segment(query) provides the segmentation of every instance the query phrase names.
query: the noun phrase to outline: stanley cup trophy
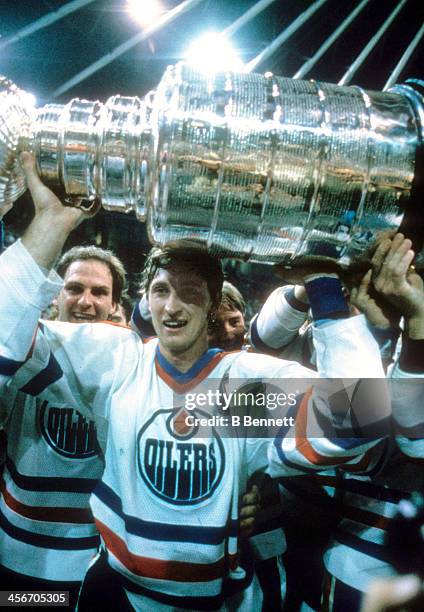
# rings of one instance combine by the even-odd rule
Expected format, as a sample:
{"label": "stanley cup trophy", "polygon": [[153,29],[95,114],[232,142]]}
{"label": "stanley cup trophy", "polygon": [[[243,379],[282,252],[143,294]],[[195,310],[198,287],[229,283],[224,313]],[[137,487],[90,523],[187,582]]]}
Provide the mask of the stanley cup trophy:
{"label": "stanley cup trophy", "polygon": [[344,266],[373,243],[383,231],[398,228],[406,217],[417,215],[417,205],[411,195],[417,182],[416,154],[422,149],[424,109],[422,83],[415,81],[383,93],[311,81],[305,81],[266,75],[225,72],[207,75],[183,63],[168,68],[155,91],[144,99],[114,96],[105,103],[75,99],[64,105],[49,105],[36,110],[30,106],[27,95],[5,78],[0,80],[0,205],[14,200],[27,188],[18,160],[19,149],[28,148],[34,152],[42,179],[49,185],[63,188],[68,203],[85,204],[100,200],[107,210],[127,212],[133,209],[139,221],[147,221],[149,237],[154,244],[187,237],[204,242],[213,253],[264,263],[282,262],[288,265],[312,257],[328,257]]}

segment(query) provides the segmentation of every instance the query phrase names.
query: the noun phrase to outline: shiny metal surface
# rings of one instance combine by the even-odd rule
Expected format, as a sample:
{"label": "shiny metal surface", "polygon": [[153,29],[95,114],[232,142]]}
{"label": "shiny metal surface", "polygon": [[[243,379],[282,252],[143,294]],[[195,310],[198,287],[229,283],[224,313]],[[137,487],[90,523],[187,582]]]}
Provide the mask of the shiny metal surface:
{"label": "shiny metal surface", "polygon": [[139,220],[145,220],[145,194],[148,187],[147,164],[152,165],[153,139],[151,130],[147,122],[146,103],[135,97],[123,97],[118,95],[110,98],[104,103],[73,99],[66,105],[48,105],[38,110],[33,130],[32,147],[37,159],[41,176],[48,185],[63,186],[68,202],[77,204],[82,200],[92,201],[98,197],[106,209],[121,212],[135,211]]}
{"label": "shiny metal surface", "polygon": [[126,98],[119,96],[114,96],[107,101],[102,118],[102,135],[101,162],[99,166],[100,191],[103,195],[102,200],[103,206],[110,210],[121,210],[126,212],[132,209],[137,202],[137,195],[140,189],[141,165],[142,161],[140,148],[136,145],[140,139],[141,129],[140,120],[141,100],[137,98]]}
{"label": "shiny metal surface", "polygon": [[30,97],[5,77],[0,77],[0,213],[3,217],[3,212],[10,207],[10,203],[16,200],[26,189],[25,180],[18,161],[18,142],[28,141],[33,121],[33,108]]}
{"label": "shiny metal surface", "polygon": [[419,128],[407,98],[395,93],[365,92],[357,88],[268,76],[225,73],[207,76],[184,65],[170,67],[159,85],[155,99],[156,122],[159,127],[155,184],[157,188],[149,216],[149,230],[152,240],[160,243],[184,237],[202,238],[212,250],[259,262],[290,261],[302,255],[323,255],[347,263],[374,240],[379,231],[399,227],[414,175],[414,158],[418,140]]}
{"label": "shiny metal surface", "polygon": [[37,159],[42,177],[48,184],[61,186],[71,202],[100,199],[106,209],[126,212],[134,209],[139,220],[147,218],[150,239],[157,244],[180,238],[201,239],[214,252],[259,262],[291,262],[302,256],[326,256],[345,264],[369,245],[381,231],[400,226],[413,182],[415,153],[422,134],[423,99],[408,86],[397,86],[390,92],[371,92],[352,87],[254,74],[220,73],[210,76],[183,64],[169,67],[155,92],[144,99],[113,96],[105,103],[74,99],[64,106],[50,104],[39,110],[29,130],[31,113],[22,105],[22,92],[4,80],[0,82],[1,169],[0,202],[23,193],[23,179],[16,162],[17,151],[33,133],[30,142]]}

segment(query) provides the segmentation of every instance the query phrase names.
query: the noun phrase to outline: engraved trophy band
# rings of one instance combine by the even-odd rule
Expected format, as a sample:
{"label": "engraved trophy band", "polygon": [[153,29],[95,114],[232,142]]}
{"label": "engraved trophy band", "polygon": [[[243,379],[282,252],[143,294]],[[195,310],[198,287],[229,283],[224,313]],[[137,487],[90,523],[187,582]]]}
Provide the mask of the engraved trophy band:
{"label": "engraved trophy band", "polygon": [[140,221],[146,221],[150,239],[155,245],[182,238],[201,240],[215,253],[258,262],[289,264],[303,256],[326,256],[345,265],[368,247],[382,231],[398,228],[411,210],[417,173],[417,152],[422,150],[424,116],[423,83],[415,80],[381,92],[267,75],[226,72],[206,74],[184,63],[168,67],[156,90],[144,98],[113,96],[105,103],[75,99],[64,105],[50,104],[36,110],[30,105],[29,96],[5,78],[0,78],[0,206],[16,199],[27,188],[18,160],[18,151],[26,147],[34,152],[43,182],[63,189],[69,202],[100,200],[107,210],[127,212],[133,210]]}

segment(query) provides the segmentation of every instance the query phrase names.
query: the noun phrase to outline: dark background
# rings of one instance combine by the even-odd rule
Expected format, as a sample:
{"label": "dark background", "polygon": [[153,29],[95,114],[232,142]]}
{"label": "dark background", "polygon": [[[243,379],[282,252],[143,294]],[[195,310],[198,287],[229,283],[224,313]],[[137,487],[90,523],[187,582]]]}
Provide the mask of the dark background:
{"label": "dark background", "polygon": [[[62,83],[140,31],[140,27],[126,11],[126,0],[96,0],[84,8],[0,51],[0,71],[16,82],[21,87],[34,92],[40,105],[53,101],[51,94]],[[113,94],[142,96],[156,86],[166,66],[180,60],[190,43],[209,29],[222,30],[254,4],[254,0],[206,0],[56,100],[63,103],[76,96],[103,100]],[[282,76],[292,76],[358,4],[360,0],[328,0],[309,21],[257,70],[262,71],[270,70]],[[405,49],[419,28],[424,16],[424,3],[420,0],[409,0],[351,83],[372,89],[381,89]],[[371,0],[366,8],[307,76],[336,83],[354,59],[396,6],[400,0]],[[235,34],[232,42],[240,51],[243,61],[251,60],[303,11],[313,4],[313,0],[278,0]],[[0,35],[5,38],[42,16],[68,3],[63,0],[1,0],[0,5]],[[422,76],[423,41],[400,77]],[[169,9],[179,4],[181,0],[162,0],[162,4]]]}
{"label": "dark background", "polygon": [[[140,25],[126,12],[126,0],[96,0],[84,8],[10,46],[0,50],[0,72],[36,96],[38,106],[51,102],[66,102],[73,97],[104,100],[114,94],[143,96],[158,83],[167,65],[179,61],[191,42],[208,30],[222,30],[253,5],[255,1],[206,0],[57,99],[53,99],[52,92],[74,75],[140,31]],[[360,0],[328,0],[309,21],[256,70],[262,72],[269,70],[279,75],[292,76],[358,4]],[[423,21],[424,5],[423,0],[408,0],[399,15],[354,77],[351,83],[370,89],[381,89]],[[306,77],[336,83],[400,0],[371,0],[356,20],[321,59]],[[149,248],[143,227],[130,216],[104,212],[79,228],[67,244],[95,241],[99,245],[112,247],[124,260],[131,274],[140,269],[145,254]],[[234,35],[231,42],[239,51],[244,62],[253,58],[303,11],[313,4],[313,0],[277,0]],[[49,12],[68,3],[63,0],[2,0],[0,4],[0,41]],[[19,233],[27,221],[29,205],[28,196],[23,196],[6,219],[11,232]],[[400,82],[410,77],[423,78],[422,64],[424,43],[422,40],[400,77]],[[256,265],[249,268],[251,279],[258,276],[262,279],[264,274]],[[179,4],[179,0],[161,0],[168,10]],[[228,264],[229,277],[237,278],[237,265]]]}

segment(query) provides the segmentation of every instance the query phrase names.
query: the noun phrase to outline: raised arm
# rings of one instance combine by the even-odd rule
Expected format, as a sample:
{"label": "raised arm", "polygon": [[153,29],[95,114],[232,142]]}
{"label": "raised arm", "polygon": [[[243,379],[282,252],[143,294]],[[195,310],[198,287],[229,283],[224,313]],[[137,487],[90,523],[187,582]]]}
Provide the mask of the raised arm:
{"label": "raised arm", "polygon": [[404,453],[417,459],[424,459],[424,414],[423,407],[424,383],[424,281],[411,264],[414,258],[414,253],[411,248],[411,241],[398,233],[392,241],[386,241],[380,245],[373,259],[374,286],[386,299],[390,301],[404,318],[404,330],[399,358],[391,372],[392,384],[392,407],[397,443]]}
{"label": "raised arm", "polygon": [[57,275],[47,276],[69,233],[85,215],[80,210],[64,207],[59,200],[39,179],[33,156],[24,151],[21,155],[22,164],[35,207],[35,215],[23,238],[2,254],[0,264],[0,373],[3,383],[16,373],[28,356],[41,313],[50,303],[60,289],[62,283]]}
{"label": "raised arm", "polygon": [[[129,369],[138,351],[139,339],[131,332],[100,324],[79,325],[56,322],[38,322],[42,312],[62,288],[62,281],[54,271],[49,271],[70,231],[85,217],[82,211],[62,206],[58,198],[39,180],[32,155],[22,154],[23,165],[36,209],[35,217],[22,239],[11,246],[0,257],[0,382],[34,396],[60,396],[62,402],[72,401],[77,395],[81,401],[101,412],[114,379],[114,359],[123,363],[121,370],[125,373],[127,361]],[[92,350],[101,345],[101,350]]]}
{"label": "raised arm", "polygon": [[411,248],[412,242],[401,234],[397,234],[392,240],[386,240],[379,246],[372,260],[373,270],[373,282],[377,291],[393,304],[405,320],[405,339],[416,340],[424,340],[424,284],[420,275],[415,272],[415,268],[411,265],[415,255]]}
{"label": "raised arm", "polygon": [[55,194],[42,183],[38,175],[34,158],[30,153],[24,151],[21,155],[21,162],[35,207],[35,216],[22,238],[22,243],[28,252],[39,266],[48,270],[52,268],[69,234],[86,216],[81,209],[63,206]]}
{"label": "raised arm", "polygon": [[286,356],[284,351],[292,341],[296,340],[299,334],[299,330],[306,320],[309,307],[307,296],[304,287],[300,285],[286,285],[273,291],[266,301],[257,315],[252,319],[249,332],[249,340],[252,346],[256,351],[277,356]]}
{"label": "raised arm", "polygon": [[381,420],[386,424],[390,409],[386,384],[378,347],[367,326],[363,315],[351,316],[338,276],[332,272],[305,276],[305,285],[314,321],[313,332],[319,378],[313,382],[311,390],[300,398],[295,413],[295,425],[276,438],[271,459],[271,472],[273,476],[290,473],[309,473],[331,469],[342,466],[349,470],[365,472],[372,469],[383,453],[383,440],[387,435],[386,428],[379,427]]}

